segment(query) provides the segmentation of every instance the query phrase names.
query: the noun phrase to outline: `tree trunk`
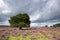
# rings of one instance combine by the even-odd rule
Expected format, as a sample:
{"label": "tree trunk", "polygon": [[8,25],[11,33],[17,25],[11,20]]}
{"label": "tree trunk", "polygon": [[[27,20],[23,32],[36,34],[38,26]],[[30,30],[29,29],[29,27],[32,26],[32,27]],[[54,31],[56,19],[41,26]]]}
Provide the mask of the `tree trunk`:
{"label": "tree trunk", "polygon": [[23,29],[21,28],[23,27],[19,27],[19,30]]}

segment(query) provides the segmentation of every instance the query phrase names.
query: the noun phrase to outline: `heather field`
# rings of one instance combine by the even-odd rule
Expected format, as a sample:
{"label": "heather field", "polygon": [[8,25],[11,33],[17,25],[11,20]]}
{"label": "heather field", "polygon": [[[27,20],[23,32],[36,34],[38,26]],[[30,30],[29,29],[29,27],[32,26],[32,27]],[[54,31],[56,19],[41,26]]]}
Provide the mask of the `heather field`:
{"label": "heather field", "polygon": [[35,27],[34,29],[34,27],[29,29],[25,29],[19,30],[19,28],[15,28],[7,27],[0,27],[0,40],[60,40],[60,27],[55,28],[51,27],[43,27],[39,28]]}

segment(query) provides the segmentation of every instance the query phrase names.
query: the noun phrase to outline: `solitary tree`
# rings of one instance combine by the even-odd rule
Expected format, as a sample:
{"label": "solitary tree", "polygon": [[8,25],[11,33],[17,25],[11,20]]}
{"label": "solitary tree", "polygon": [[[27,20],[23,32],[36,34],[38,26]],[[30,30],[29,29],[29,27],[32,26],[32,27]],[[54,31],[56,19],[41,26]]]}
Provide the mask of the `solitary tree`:
{"label": "solitary tree", "polygon": [[19,29],[22,29],[22,27],[30,27],[30,20],[28,19],[30,19],[28,14],[24,13],[21,13],[15,16],[11,17],[10,16],[9,24],[10,22],[10,26],[15,27],[19,27]]}

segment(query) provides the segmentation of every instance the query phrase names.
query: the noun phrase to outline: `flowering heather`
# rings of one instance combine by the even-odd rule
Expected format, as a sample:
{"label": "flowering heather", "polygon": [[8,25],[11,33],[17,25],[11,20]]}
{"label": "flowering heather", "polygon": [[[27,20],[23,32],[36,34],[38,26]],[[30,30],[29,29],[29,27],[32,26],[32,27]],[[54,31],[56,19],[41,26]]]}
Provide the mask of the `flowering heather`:
{"label": "flowering heather", "polygon": [[26,29],[20,30],[17,28],[1,28],[0,31],[0,40],[5,40],[3,39],[8,40],[60,40],[60,28],[51,28],[45,27],[47,28],[43,27],[45,28],[32,28],[28,30]]}

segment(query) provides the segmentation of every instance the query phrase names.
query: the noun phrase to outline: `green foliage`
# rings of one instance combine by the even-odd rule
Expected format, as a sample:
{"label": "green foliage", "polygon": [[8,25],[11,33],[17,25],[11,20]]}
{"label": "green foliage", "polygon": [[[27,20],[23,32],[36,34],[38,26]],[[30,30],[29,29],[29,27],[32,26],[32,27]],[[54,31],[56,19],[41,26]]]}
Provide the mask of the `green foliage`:
{"label": "green foliage", "polygon": [[58,24],[54,24],[53,27],[60,27],[60,23],[56,23]]}
{"label": "green foliage", "polygon": [[27,25],[23,22],[21,22],[17,25],[20,27],[25,27]]}
{"label": "green foliage", "polygon": [[10,36],[6,39],[9,40],[17,40],[17,38],[13,36]]}
{"label": "green foliage", "polygon": [[27,37],[26,35],[24,39],[22,35],[18,36],[17,37],[13,36],[10,35],[7,39],[8,40],[30,40],[30,36],[27,35]]}
{"label": "green foliage", "polygon": [[24,13],[23,14],[21,13],[17,15],[10,18],[9,22],[10,24],[10,26],[15,27],[30,27],[30,20],[28,19],[30,19],[28,14]]}

